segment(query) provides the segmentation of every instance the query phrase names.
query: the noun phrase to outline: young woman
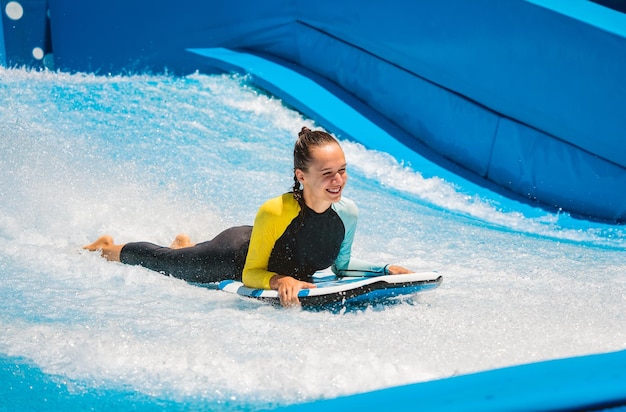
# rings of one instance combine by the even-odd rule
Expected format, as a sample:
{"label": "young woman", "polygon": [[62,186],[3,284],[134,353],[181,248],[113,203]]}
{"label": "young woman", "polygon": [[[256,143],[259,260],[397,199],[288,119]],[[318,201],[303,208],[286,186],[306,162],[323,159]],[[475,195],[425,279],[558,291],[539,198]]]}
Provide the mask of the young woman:
{"label": "young woman", "polygon": [[250,288],[277,289],[283,306],[298,304],[298,290],[315,287],[310,278],[316,271],[330,267],[339,276],[360,275],[364,272],[386,274],[410,273],[408,269],[393,265],[375,265],[350,257],[359,211],[353,202],[341,196],[348,178],[345,157],[337,140],[326,132],[310,130],[303,126],[294,148],[294,182],[293,191],[267,201],[259,209],[253,225],[229,228],[209,241],[193,245],[187,235],[178,235],[171,247],[163,247],[145,242],[136,242],[117,246],[111,237],[105,235],[84,248],[91,251],[100,250],[103,256],[109,260],[138,265],[191,282],[207,283],[242,277],[243,283]]}

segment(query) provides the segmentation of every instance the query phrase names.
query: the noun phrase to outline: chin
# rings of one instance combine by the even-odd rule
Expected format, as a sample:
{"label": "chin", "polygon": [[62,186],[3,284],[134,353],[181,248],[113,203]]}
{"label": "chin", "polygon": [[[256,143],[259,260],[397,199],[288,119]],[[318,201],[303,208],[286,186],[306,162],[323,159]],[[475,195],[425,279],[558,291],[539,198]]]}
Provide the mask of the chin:
{"label": "chin", "polygon": [[328,199],[333,203],[335,203],[341,200],[342,196],[342,191],[341,191],[336,194],[331,194],[329,193]]}

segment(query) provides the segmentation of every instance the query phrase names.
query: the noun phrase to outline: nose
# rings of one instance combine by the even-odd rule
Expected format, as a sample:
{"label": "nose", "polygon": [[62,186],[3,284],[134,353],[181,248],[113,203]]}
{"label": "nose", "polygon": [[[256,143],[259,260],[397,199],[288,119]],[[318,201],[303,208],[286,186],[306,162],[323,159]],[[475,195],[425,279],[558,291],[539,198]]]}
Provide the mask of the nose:
{"label": "nose", "polygon": [[334,175],[333,179],[333,183],[341,185],[344,183],[345,179],[344,175],[341,174],[343,173],[338,172]]}

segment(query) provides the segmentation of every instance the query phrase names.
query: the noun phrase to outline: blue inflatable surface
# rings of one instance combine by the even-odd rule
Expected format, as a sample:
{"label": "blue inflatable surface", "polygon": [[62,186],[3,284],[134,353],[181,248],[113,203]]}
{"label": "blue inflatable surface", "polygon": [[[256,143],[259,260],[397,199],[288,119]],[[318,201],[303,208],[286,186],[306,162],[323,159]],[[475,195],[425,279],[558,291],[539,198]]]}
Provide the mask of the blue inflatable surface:
{"label": "blue inflatable surface", "polygon": [[280,410],[289,411],[327,411],[389,410],[391,405],[394,411],[482,411],[559,411],[601,410],[626,404],[626,351],[606,354],[565,359],[518,366],[423,383],[398,387],[356,395],[292,406]]}

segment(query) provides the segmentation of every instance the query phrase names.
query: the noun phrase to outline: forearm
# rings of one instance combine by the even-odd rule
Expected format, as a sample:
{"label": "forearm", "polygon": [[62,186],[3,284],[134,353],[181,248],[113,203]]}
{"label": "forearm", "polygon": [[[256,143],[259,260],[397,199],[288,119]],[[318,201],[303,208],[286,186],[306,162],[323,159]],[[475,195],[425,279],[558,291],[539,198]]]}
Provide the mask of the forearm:
{"label": "forearm", "polygon": [[411,273],[411,271],[400,266],[388,264],[383,265],[373,264],[362,260],[351,258],[346,268],[339,268],[335,266],[332,267],[333,272],[338,276],[372,276],[387,275]]}
{"label": "forearm", "polygon": [[366,261],[354,258],[350,258],[347,264],[342,266],[333,265],[332,270],[338,276],[376,276],[386,274],[385,269],[387,265],[374,264]]}
{"label": "forearm", "polygon": [[276,273],[270,272],[266,270],[260,269],[248,269],[244,268],[242,277],[242,281],[244,285],[250,288],[261,289],[272,289],[270,282],[271,279],[276,276]]}

